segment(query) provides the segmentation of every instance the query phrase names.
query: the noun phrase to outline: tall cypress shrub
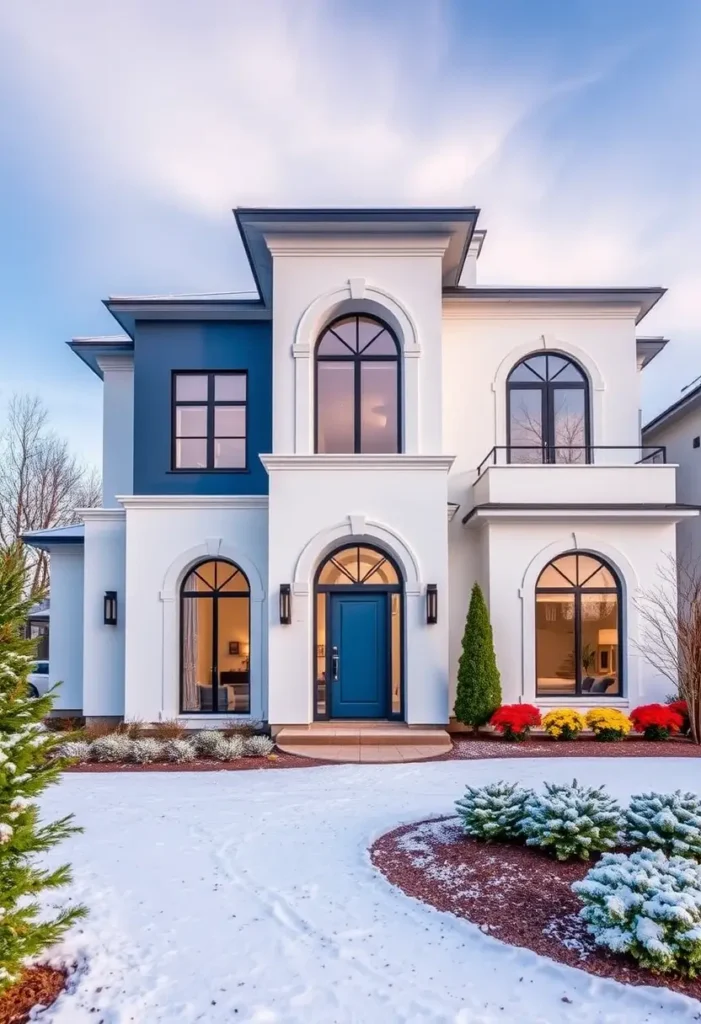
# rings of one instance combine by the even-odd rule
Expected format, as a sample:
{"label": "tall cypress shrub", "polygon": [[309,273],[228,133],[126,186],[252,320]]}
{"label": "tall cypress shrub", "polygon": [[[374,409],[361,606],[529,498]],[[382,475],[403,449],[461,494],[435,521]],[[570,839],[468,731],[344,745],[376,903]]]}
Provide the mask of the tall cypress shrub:
{"label": "tall cypress shrub", "polygon": [[32,600],[25,599],[26,568],[23,553],[19,545],[0,551],[0,992],[18,979],[26,958],[37,955],[56,941],[69,926],[86,912],[82,906],[67,907],[52,916],[41,913],[38,898],[42,892],[59,888],[71,880],[69,865],[50,870],[41,867],[37,857],[77,830],[71,823],[72,815],[51,823],[40,823],[36,799],[49,785],[58,781],[64,762],[51,754],[61,741],[60,734],[47,732],[42,723],[50,711],[54,700],[52,692],[41,698],[29,698],[27,679],[35,652],[35,642],[23,638],[23,629]]}
{"label": "tall cypress shrub", "polygon": [[487,722],[502,702],[500,676],[497,668],[493,642],[493,635],[487,607],[479,583],[473,585],[462,645],[462,653],[459,661],[456,699],[454,713],[457,720],[467,725],[472,725],[475,732]]}

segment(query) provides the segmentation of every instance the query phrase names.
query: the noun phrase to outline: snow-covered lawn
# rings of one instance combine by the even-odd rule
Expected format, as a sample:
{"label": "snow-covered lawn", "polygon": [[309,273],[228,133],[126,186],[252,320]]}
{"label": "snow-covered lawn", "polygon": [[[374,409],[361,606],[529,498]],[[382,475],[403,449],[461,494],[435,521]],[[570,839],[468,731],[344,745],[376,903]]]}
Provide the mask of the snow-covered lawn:
{"label": "snow-covered lawn", "polygon": [[76,895],[88,903],[92,912],[82,931],[66,940],[64,950],[88,954],[87,971],[41,1020],[59,1024],[232,1023],[377,1024],[490,1024],[494,1022],[620,1024],[701,1020],[701,1004],[659,989],[634,989],[598,979],[497,942],[466,922],[426,907],[391,888],[368,862],[367,847],[379,834],[403,822],[451,812],[466,783],[480,784],[502,778],[537,784],[544,779],[605,783],[620,799],[645,789],[701,788],[701,761],[686,759],[616,759],[546,759],[389,765],[354,765],[279,771],[163,774],[71,774],[44,798],[45,813],[53,816],[73,810],[86,831],[56,851],[74,862]]}

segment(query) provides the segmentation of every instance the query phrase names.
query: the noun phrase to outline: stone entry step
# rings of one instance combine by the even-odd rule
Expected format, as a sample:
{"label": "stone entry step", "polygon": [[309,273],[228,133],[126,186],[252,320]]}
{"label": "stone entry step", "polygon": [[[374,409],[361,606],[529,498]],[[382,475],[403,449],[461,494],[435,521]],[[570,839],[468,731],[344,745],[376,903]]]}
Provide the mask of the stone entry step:
{"label": "stone entry step", "polygon": [[283,751],[300,756],[333,761],[370,762],[397,762],[421,760],[445,754],[453,748],[447,730],[439,726],[408,726],[404,723],[378,722],[349,722],[344,723],[334,722],[320,722],[305,726],[282,726],[275,735],[277,746]]}

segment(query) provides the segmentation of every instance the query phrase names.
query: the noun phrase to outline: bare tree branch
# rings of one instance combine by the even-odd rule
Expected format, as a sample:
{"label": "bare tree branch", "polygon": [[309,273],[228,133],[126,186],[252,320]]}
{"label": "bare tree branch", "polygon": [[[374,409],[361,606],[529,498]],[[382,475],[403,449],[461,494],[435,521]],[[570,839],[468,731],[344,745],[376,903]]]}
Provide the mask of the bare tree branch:
{"label": "bare tree branch", "polygon": [[[74,509],[81,507],[93,507],[100,504],[99,476],[94,469],[85,467],[69,451],[67,442],[56,435],[48,425],[48,411],[39,397],[15,394],[10,401],[5,428],[0,434],[0,546],[8,547],[17,542],[25,532],[67,525],[79,521]],[[28,552],[32,595],[48,586],[49,565],[46,552]]]}

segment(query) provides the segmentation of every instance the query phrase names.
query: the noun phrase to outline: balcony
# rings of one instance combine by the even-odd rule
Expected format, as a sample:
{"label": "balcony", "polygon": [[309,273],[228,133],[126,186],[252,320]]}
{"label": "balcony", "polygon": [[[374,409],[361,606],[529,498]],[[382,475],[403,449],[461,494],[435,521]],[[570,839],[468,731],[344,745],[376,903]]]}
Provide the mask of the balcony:
{"label": "balcony", "polygon": [[479,465],[472,495],[474,507],[510,507],[514,510],[565,510],[574,508],[605,511],[616,507],[667,510],[676,503],[676,466],[666,464],[666,453],[664,447],[626,446],[622,447],[602,446],[545,448],[538,446],[494,447]]}

